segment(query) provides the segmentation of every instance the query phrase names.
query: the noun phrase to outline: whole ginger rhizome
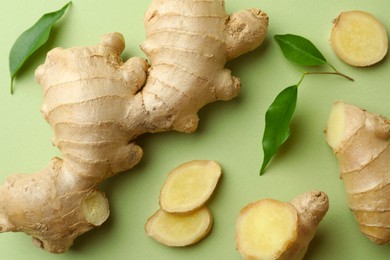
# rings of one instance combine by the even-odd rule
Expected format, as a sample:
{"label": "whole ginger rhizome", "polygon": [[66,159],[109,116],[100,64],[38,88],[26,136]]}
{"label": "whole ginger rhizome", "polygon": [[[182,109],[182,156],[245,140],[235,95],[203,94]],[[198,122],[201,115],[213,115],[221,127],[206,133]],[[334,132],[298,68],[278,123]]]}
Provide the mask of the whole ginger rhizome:
{"label": "whole ginger rhizome", "polygon": [[37,246],[54,253],[60,253],[68,250],[78,236],[100,225],[108,218],[109,212],[108,202],[103,193],[98,190],[99,184],[111,176],[131,168],[139,162],[142,156],[142,149],[132,141],[141,134],[174,130],[189,133],[196,130],[198,123],[197,111],[206,104],[219,100],[230,100],[238,94],[241,82],[223,67],[226,62],[258,47],[266,35],[268,24],[268,15],[257,9],[245,10],[227,16],[222,0],[206,1],[184,0],[153,0],[145,15],[145,27],[148,39],[140,46],[149,59],[150,65],[143,59],[135,57],[123,62],[119,56],[125,47],[123,36],[118,33],[104,35],[99,45],[66,49],[57,48],[49,52],[45,63],[36,70],[36,78],[43,89],[44,103],[41,109],[44,117],[54,131],[54,143],[62,152],[62,157],[53,159],[46,168],[34,174],[24,175],[20,174],[12,175],[0,188],[0,232],[20,231],[32,236]]}

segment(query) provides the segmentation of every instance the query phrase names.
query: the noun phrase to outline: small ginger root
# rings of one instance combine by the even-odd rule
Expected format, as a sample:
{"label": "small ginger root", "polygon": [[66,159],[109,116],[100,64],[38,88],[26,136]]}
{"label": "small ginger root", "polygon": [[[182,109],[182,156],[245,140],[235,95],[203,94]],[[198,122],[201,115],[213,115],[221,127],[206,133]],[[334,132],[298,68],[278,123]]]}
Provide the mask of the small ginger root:
{"label": "small ginger root", "polygon": [[145,225],[145,232],[157,241],[165,245],[175,247],[182,247],[191,245],[196,243],[209,234],[211,230],[213,222],[213,218],[211,212],[207,206],[202,206],[202,207],[185,214],[180,214],[170,213],[160,209],[149,218]]}
{"label": "small ginger root", "polygon": [[120,172],[130,169],[140,161],[144,151],[133,142],[141,134],[176,130],[175,131],[190,133],[196,130],[198,123],[198,111],[207,104],[219,100],[230,100],[238,94],[241,82],[224,67],[226,62],[259,46],[265,37],[268,25],[268,16],[257,8],[226,15],[224,0],[199,1],[195,0],[154,0],[145,14],[146,41],[141,45],[150,62],[150,68],[144,59],[134,57],[123,63],[120,56],[125,47],[123,36],[118,33],[106,34],[98,45],[65,49],[57,48],[48,53],[45,63],[36,70],[35,78],[43,88],[44,102],[41,109],[44,117],[54,131],[53,143],[63,152],[61,158],[56,158],[44,169],[34,174],[24,175],[19,174],[9,177],[0,188],[0,232],[17,231],[31,235],[38,246],[53,253],[61,253],[67,251],[78,236],[103,223],[108,217],[108,205],[103,193],[97,195],[100,184],[108,178]]}
{"label": "small ginger root", "polygon": [[242,209],[239,214],[236,223],[236,247],[244,259],[259,260],[298,260],[303,259],[308,247],[316,232],[318,224],[322,220],[328,209],[329,205],[328,198],[325,193],[317,191],[305,193],[293,199],[290,203],[282,202],[272,199],[263,199],[249,204]]}
{"label": "small ginger root", "polygon": [[159,242],[168,246],[185,246],[193,244],[199,241],[207,235],[208,235],[212,227],[213,221],[211,212],[205,204],[214,191],[222,173],[221,168],[217,162],[208,160],[193,160],[180,165],[171,171],[163,185],[160,194],[160,209],[151,217],[150,217],[145,225],[145,232],[150,236]]}
{"label": "small ginger root", "polygon": [[388,40],[387,31],[380,21],[371,14],[361,11],[348,11],[340,14],[334,21],[334,25],[331,31],[330,42],[334,51],[339,58],[348,64],[355,66],[367,66],[375,64],[384,58],[388,50]]}
{"label": "small ginger root", "polygon": [[328,120],[326,132],[327,142],[333,150],[339,163],[340,171],[340,176],[344,183],[348,198],[349,206],[359,224],[361,230],[369,239],[378,244],[390,243],[390,195],[390,121],[382,116],[371,113],[352,105],[339,101],[334,104]]}
{"label": "small ginger root", "polygon": [[184,213],[192,211],[204,205],[213,193],[215,188],[222,173],[221,168],[215,161],[201,160],[194,160],[180,165],[169,173],[165,183],[164,183],[160,193],[160,206],[164,211],[174,213]]}

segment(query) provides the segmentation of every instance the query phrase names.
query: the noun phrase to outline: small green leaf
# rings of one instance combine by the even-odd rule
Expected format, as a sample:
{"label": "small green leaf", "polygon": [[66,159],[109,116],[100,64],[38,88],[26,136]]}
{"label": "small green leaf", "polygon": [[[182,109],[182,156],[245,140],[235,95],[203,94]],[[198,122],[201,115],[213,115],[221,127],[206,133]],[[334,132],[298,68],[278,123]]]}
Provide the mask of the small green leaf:
{"label": "small green leaf", "polygon": [[307,39],[301,36],[290,34],[284,35],[275,35],[274,38],[278,43],[285,57],[292,62],[299,65],[308,66],[316,66],[328,63],[325,58],[321,53],[314,45],[314,44]]}
{"label": "small green leaf", "polygon": [[15,42],[11,49],[9,57],[9,67],[11,79],[11,94],[13,94],[13,81],[16,74],[31,55],[48,40],[52,26],[58,19],[62,17],[71,2],[70,2],[57,11],[45,14],[30,28],[21,34]]}
{"label": "small green leaf", "polygon": [[296,107],[297,99],[297,91],[298,87],[296,84],[292,86],[288,87],[281,92],[279,94],[268,109],[266,113],[266,117],[265,119],[266,123],[262,142],[264,154],[263,163],[261,167],[260,174],[261,176],[263,174],[266,167],[271,159],[277,152],[280,146],[287,140],[290,135],[290,130],[289,126]]}

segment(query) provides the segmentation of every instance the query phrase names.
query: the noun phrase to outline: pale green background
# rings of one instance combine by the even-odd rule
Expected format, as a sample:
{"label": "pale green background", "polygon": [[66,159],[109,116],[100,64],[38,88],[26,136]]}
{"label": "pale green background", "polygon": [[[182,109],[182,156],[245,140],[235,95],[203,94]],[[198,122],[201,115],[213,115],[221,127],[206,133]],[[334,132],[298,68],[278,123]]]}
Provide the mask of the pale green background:
{"label": "pale green background", "polygon": [[[344,64],[333,53],[329,45],[329,35],[333,20],[341,11],[359,9],[374,13],[390,30],[390,2],[386,0],[367,1],[259,0],[227,0],[226,4],[228,12],[251,7],[264,9],[270,16],[269,34],[262,47],[226,65],[242,80],[242,89],[239,97],[229,102],[220,102],[209,105],[200,111],[200,126],[196,134],[166,133],[142,136],[137,142],[144,149],[145,155],[140,164],[133,169],[109,180],[103,186],[111,203],[111,216],[103,226],[78,238],[69,252],[61,255],[52,255],[33,246],[29,237],[21,233],[10,233],[0,234],[0,259],[166,259],[242,259],[235,249],[234,234],[235,219],[240,209],[249,202],[266,197],[287,201],[299,194],[314,189],[324,190],[330,197],[330,209],[320,226],[305,259],[390,259],[390,246],[376,246],[361,234],[347,206],[342,182],[339,178],[337,162],[325,141],[323,132],[333,102],[340,99],[366,108],[370,111],[390,116],[388,107],[390,94],[389,79],[389,59],[371,68],[354,68]],[[113,0],[109,1],[75,0],[63,19],[55,25],[51,40],[35,55],[15,80],[15,94],[11,97],[9,90],[8,53],[15,39],[44,13],[59,9],[67,1],[33,0],[0,1],[0,30],[1,34],[0,63],[0,183],[13,172],[30,173],[43,168],[53,156],[59,155],[57,149],[51,145],[52,131],[41,116],[42,91],[33,76],[35,68],[44,61],[46,52],[57,46],[65,47],[96,44],[103,33],[118,31],[123,33],[127,42],[127,47],[124,53],[125,58],[135,55],[144,56],[138,46],[144,40],[143,15],[150,1]],[[213,197],[208,204],[214,215],[215,223],[211,234],[199,244],[186,248],[170,248],[159,244],[145,235],[143,227],[146,220],[158,207],[158,194],[168,172],[178,165],[191,159],[211,159],[219,161],[223,169],[223,177]],[[308,76],[300,87],[296,112],[293,119],[291,138],[272,162],[264,176],[259,177],[258,172],[262,159],[261,139],[264,128],[264,115],[267,108],[278,93],[284,88],[299,81],[301,68],[291,64],[283,57],[273,38],[273,34],[298,33],[312,40],[332,64],[341,71],[355,78],[354,84],[341,77],[329,76]]]}

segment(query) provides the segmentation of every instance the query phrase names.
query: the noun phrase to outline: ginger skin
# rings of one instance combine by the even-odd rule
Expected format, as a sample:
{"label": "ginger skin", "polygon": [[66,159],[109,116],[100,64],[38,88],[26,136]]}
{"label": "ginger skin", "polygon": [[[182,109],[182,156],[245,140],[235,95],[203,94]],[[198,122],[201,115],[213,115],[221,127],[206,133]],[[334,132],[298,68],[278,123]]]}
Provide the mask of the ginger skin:
{"label": "ginger skin", "polygon": [[218,0],[213,1],[177,0],[162,1],[154,0],[145,16],[146,40],[141,47],[150,60],[150,67],[142,58],[132,58],[123,63],[120,56],[125,46],[123,36],[118,33],[106,34],[97,46],[65,49],[57,48],[49,52],[46,61],[36,70],[36,79],[43,88],[44,103],[41,109],[44,117],[54,130],[53,142],[62,152],[61,158],[54,158],[45,169],[34,174],[25,175],[17,174],[9,177],[0,188],[0,232],[19,231],[31,235],[38,246],[53,253],[61,253],[67,251],[78,236],[102,224],[109,216],[108,201],[97,188],[104,180],[120,172],[130,169],[139,162],[142,156],[142,149],[134,143],[134,139],[141,134],[174,130],[189,133],[196,130],[198,122],[197,111],[206,104],[219,100],[230,100],[238,94],[240,81],[223,67],[227,61],[253,49],[260,45],[266,35],[268,20],[266,14],[258,10],[243,11],[229,16],[225,12],[224,1]]}
{"label": "ginger skin", "polygon": [[384,244],[390,242],[390,224],[389,217],[390,199],[389,195],[390,179],[390,170],[389,166],[390,150],[390,121],[382,116],[371,113],[352,105],[341,102],[336,102],[333,106],[328,122],[326,132],[327,142],[332,148],[339,163],[341,179],[344,181],[344,185],[348,196],[349,206],[359,224],[361,231],[371,240],[377,244]]}

